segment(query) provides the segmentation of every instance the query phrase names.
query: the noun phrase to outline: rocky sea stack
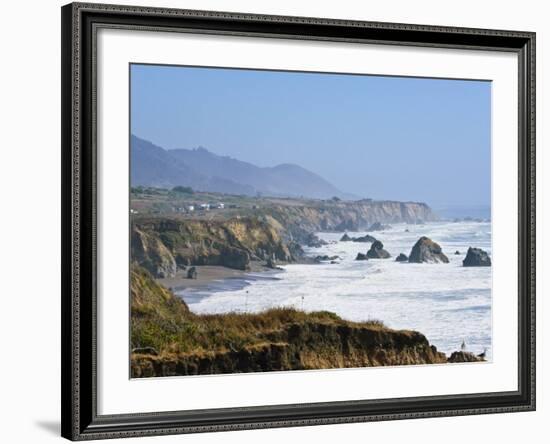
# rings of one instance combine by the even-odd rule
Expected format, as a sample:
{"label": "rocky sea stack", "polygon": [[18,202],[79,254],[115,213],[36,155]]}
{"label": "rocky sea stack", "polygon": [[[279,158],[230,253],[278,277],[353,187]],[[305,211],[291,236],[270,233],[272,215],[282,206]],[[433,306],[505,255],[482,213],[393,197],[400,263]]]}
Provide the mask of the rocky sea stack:
{"label": "rocky sea stack", "polygon": [[463,266],[467,267],[478,266],[491,266],[491,260],[487,252],[483,250],[478,248],[474,248],[470,247],[468,250],[466,257],[463,261]]}
{"label": "rocky sea stack", "polygon": [[190,279],[197,279],[198,275],[196,268],[196,267],[192,266],[194,267],[189,268],[189,270],[187,270],[187,278]]}
{"label": "rocky sea stack", "polygon": [[308,247],[312,247],[316,248],[321,247],[328,244],[327,243],[327,242],[319,238],[316,234],[312,233],[309,233],[309,234],[305,236],[302,243]]}
{"label": "rocky sea stack", "polygon": [[389,225],[383,225],[383,224],[379,222],[375,222],[366,230],[369,231],[382,231],[387,230],[391,228]]}
{"label": "rocky sea stack", "polygon": [[335,261],[341,259],[338,255],[329,256],[327,255],[318,255],[314,258],[314,262],[316,263],[320,263],[328,261]]}
{"label": "rocky sea stack", "polygon": [[396,258],[396,262],[406,262],[410,259],[404,253],[400,253]]}
{"label": "rocky sea stack", "polygon": [[367,234],[368,235],[357,237],[351,237],[346,233],[341,237],[340,241],[343,242],[349,242],[368,243],[372,243],[376,241],[376,238],[372,236]]}
{"label": "rocky sea stack", "polygon": [[378,241],[373,242],[370,249],[367,253],[366,256],[370,259],[385,259],[390,258],[390,254],[388,251],[384,250],[382,242]]}
{"label": "rocky sea stack", "polygon": [[372,236],[367,234],[367,235],[360,237],[352,238],[353,243],[354,242],[365,243],[372,243],[376,241],[377,239]]}
{"label": "rocky sea stack", "polygon": [[409,258],[409,263],[449,263],[449,259],[447,257],[442,251],[441,246],[427,237],[423,236],[416,242],[411,251]]}
{"label": "rocky sea stack", "polygon": [[282,270],[282,268],[278,266],[275,260],[271,258],[268,258],[266,262],[265,267],[270,269],[277,270]]}

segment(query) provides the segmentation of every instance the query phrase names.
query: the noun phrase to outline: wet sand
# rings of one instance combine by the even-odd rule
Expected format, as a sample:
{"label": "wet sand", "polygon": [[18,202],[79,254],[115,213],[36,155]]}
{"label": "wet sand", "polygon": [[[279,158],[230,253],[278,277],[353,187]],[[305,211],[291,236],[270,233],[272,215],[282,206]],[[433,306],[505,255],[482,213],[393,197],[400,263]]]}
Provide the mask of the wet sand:
{"label": "wet sand", "polygon": [[244,277],[247,273],[256,273],[266,271],[273,271],[257,262],[251,262],[251,269],[246,271],[233,269],[222,266],[214,266],[210,265],[200,266],[195,266],[197,273],[197,279],[187,279],[187,270],[178,270],[175,277],[159,279],[156,280],[162,285],[175,291],[181,291],[190,288],[196,288],[207,287],[215,281],[219,281],[227,279],[236,279]]}

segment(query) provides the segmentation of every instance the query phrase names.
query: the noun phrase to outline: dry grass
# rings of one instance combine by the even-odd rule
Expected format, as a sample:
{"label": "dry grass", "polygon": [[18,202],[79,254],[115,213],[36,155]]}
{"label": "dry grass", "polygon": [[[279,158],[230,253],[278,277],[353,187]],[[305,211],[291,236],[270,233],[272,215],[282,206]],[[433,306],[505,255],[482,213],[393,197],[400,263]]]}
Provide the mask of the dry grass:
{"label": "dry grass", "polygon": [[322,311],[308,313],[291,308],[273,308],[260,313],[231,313],[207,315],[196,315],[190,312],[184,302],[152,279],[148,272],[134,265],[131,274],[131,293],[132,297],[131,312],[131,348],[144,347],[153,347],[161,354],[193,354],[198,355],[232,350],[249,349],[276,342],[281,333],[291,325],[322,324],[329,326],[363,327],[375,330],[387,329],[381,321],[371,320],[360,323],[345,321],[332,312]]}

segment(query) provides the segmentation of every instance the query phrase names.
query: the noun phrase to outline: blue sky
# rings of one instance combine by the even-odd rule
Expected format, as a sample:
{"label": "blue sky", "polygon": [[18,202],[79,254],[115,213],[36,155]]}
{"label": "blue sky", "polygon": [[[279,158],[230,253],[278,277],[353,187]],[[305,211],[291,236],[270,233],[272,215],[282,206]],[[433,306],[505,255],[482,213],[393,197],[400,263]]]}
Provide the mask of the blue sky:
{"label": "blue sky", "polygon": [[167,149],[204,147],[213,152],[264,166],[272,166],[282,163],[295,163],[319,174],[342,190],[365,198],[423,201],[434,206],[461,205],[490,205],[491,82],[353,75],[139,65],[131,65],[131,132]]}

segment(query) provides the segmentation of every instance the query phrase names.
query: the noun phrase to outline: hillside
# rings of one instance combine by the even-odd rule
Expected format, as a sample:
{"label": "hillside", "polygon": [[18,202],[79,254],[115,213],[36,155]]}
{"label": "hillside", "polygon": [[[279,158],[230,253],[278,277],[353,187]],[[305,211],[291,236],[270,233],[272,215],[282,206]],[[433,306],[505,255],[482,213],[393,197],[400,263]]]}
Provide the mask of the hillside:
{"label": "hillside", "polygon": [[130,149],[131,155],[130,167],[131,181],[132,186],[150,186],[164,188],[171,188],[178,185],[191,186],[197,190],[208,191],[222,191],[234,194],[254,195],[255,191],[252,187],[216,176],[205,175],[195,170],[183,161],[176,158],[164,149],[137,137],[131,135],[131,145]]}
{"label": "hillside", "polygon": [[177,186],[189,186],[197,190],[229,193],[253,196],[259,194],[270,196],[301,196],[321,199],[336,196],[342,198],[353,198],[354,196],[341,191],[320,176],[297,165],[283,164],[273,167],[261,167],[229,157],[217,155],[204,148],[166,150],[147,141],[131,135],[131,186],[146,186],[170,188]]}
{"label": "hillside", "polygon": [[133,266],[131,272],[131,374],[133,378],[160,376],[291,370],[441,363],[447,362],[446,356],[428,343],[426,337],[419,332],[404,330],[394,330],[386,327],[378,321],[354,322],[346,321],[329,312],[317,312],[307,313],[288,308],[275,308],[259,314],[231,313],[220,315],[197,315],[190,312],[185,303],[155,281],[148,272],[139,267]]}

